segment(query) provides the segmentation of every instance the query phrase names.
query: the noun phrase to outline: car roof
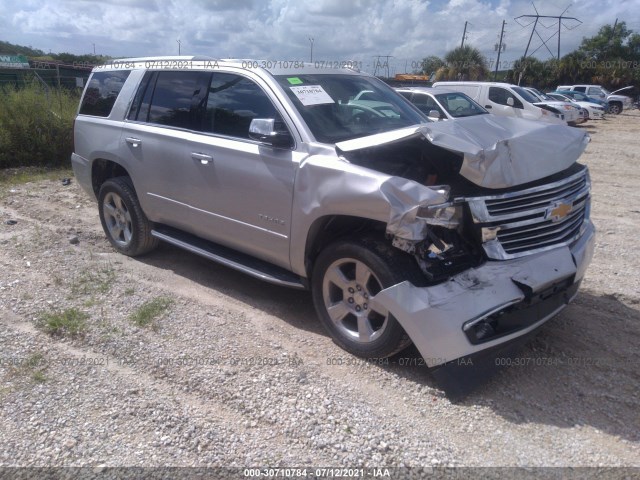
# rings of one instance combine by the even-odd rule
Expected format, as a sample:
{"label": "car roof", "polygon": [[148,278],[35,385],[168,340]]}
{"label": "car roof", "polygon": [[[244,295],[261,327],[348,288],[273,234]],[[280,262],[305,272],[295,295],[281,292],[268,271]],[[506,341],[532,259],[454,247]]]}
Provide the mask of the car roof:
{"label": "car roof", "polygon": [[436,95],[436,94],[451,93],[463,93],[454,89],[446,88],[438,88],[419,86],[413,87],[396,87],[395,90],[398,91],[413,91],[431,94]]}
{"label": "car roof", "polygon": [[[446,86],[450,84],[453,85],[487,85],[503,87],[520,87],[514,84],[503,82],[474,81],[438,81],[437,83]],[[440,89],[440,87],[437,88]]]}
{"label": "car roof", "polygon": [[189,69],[200,70],[212,70],[220,66],[225,66],[258,71],[262,70],[274,75],[319,74],[339,74],[373,76],[368,73],[360,71],[356,68],[351,68],[351,62],[344,62],[337,66],[333,63],[322,61],[314,63],[299,61],[229,58],[225,59],[198,55],[196,56],[165,56],[112,59],[94,68],[94,71],[109,70],[152,69],[160,68],[168,70],[174,69],[179,70]]}

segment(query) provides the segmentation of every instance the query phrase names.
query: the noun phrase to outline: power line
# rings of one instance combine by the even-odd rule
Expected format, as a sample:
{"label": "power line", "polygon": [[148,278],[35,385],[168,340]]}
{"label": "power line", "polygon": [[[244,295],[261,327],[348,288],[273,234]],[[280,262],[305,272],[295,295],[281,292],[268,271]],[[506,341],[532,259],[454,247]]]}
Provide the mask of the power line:
{"label": "power line", "polygon": [[[558,16],[540,15],[534,3],[531,4],[536,12],[536,15],[523,15],[519,16],[514,19],[518,24],[525,28],[533,24],[533,27],[524,55],[526,59],[534,32],[543,43],[530,54],[532,55],[543,46],[547,48],[552,57],[555,56],[546,43],[558,34],[557,51],[557,58],[560,59],[561,33],[561,28],[564,26],[567,30],[571,30],[583,23],[576,18],[564,16],[564,13],[569,9],[570,5]],[[542,37],[537,30],[539,24],[548,29],[556,26],[556,22],[549,26],[547,26],[539,19],[553,19],[557,20],[558,30],[545,40]],[[519,20],[523,18],[535,19],[524,26]],[[563,20],[568,20],[577,22],[577,24],[570,26],[564,23]]]}
{"label": "power line", "polygon": [[[377,74],[378,66],[385,69],[386,71],[386,78],[389,78],[389,58],[393,58],[393,56],[389,55],[377,55],[373,57],[376,58],[376,61],[373,75],[375,76]],[[380,58],[385,58],[385,59],[384,63],[380,63]]]}

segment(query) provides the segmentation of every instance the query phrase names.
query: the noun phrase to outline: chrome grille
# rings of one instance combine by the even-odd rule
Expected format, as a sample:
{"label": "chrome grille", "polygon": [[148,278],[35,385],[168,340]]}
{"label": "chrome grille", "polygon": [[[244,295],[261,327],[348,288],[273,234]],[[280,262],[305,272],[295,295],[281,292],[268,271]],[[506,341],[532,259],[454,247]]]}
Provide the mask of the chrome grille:
{"label": "chrome grille", "polygon": [[514,258],[572,243],[581,235],[589,218],[590,202],[590,181],[586,166],[583,170],[560,181],[516,192],[500,195],[465,199],[470,207],[474,223],[479,231],[483,242],[483,247],[489,258],[500,259]]}

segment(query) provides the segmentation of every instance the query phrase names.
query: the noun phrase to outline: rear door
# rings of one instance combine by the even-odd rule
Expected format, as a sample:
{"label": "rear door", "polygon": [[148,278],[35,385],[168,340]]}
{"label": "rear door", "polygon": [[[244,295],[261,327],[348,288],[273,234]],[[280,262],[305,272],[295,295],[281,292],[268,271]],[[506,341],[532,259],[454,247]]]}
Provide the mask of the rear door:
{"label": "rear door", "polygon": [[191,226],[197,224],[197,213],[189,205],[193,161],[190,157],[190,140],[196,124],[196,106],[204,94],[212,73],[189,70],[185,71],[167,71],[148,71],[143,78],[133,101],[123,128],[120,148],[123,156],[127,157],[138,196],[145,212],[152,221],[166,224],[192,231]]}
{"label": "rear door", "polygon": [[144,209],[151,220],[173,226],[202,237],[254,255],[284,267],[289,267],[289,237],[293,184],[299,155],[292,149],[281,149],[265,146],[247,137],[252,118],[282,118],[267,94],[253,79],[231,73],[187,71],[147,72],[133,102],[122,138],[123,147],[139,166],[136,176],[136,187]]}

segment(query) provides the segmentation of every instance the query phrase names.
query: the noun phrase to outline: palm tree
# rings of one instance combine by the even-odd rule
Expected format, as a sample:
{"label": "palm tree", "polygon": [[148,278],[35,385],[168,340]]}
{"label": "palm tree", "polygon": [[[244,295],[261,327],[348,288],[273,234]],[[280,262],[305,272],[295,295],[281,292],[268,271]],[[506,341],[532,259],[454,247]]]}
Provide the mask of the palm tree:
{"label": "palm tree", "polygon": [[459,47],[452,50],[445,55],[445,59],[446,65],[438,70],[436,76],[436,80],[481,80],[489,74],[488,64],[486,58],[482,55],[478,49],[468,46]]}

